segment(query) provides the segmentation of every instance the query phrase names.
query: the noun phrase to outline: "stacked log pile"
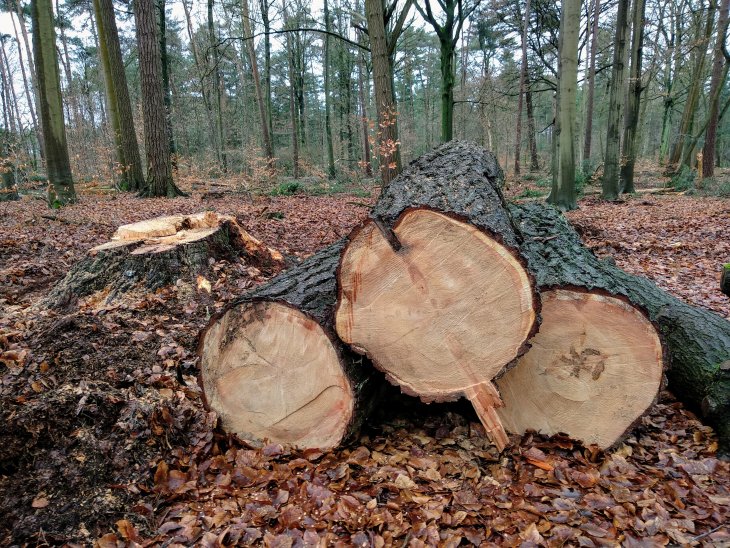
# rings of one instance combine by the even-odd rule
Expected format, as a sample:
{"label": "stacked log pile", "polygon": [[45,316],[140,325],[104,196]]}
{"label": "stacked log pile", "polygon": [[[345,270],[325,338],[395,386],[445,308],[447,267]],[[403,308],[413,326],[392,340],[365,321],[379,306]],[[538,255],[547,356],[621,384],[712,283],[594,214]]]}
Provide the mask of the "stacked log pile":
{"label": "stacked log pile", "polygon": [[381,372],[405,393],[431,403],[468,397],[491,440],[502,450],[512,435],[534,430],[549,434],[563,433],[607,449],[617,443],[657,398],[667,368],[671,389],[715,425],[723,443],[727,444],[730,403],[730,322],[674,299],[643,278],[628,275],[584,248],[575,232],[557,212],[544,205],[507,206],[500,190],[503,175],[493,154],[473,145],[453,141],[420,158],[384,190],[369,218],[344,241],[340,241],[235,302],[212,320],[200,337],[200,381],[209,406],[220,415],[222,428],[252,443],[266,441],[329,449],[347,440],[371,408]]}

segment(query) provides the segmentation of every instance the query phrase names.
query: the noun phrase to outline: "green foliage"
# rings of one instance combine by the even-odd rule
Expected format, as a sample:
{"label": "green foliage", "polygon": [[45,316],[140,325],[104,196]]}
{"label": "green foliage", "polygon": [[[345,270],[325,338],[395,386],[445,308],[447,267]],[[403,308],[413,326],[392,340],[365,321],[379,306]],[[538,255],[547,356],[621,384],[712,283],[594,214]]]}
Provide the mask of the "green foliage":
{"label": "green foliage", "polygon": [[276,186],[270,193],[271,195],[276,196],[289,196],[294,194],[301,190],[301,184],[295,181],[286,181]]}
{"label": "green foliage", "polygon": [[684,191],[691,190],[695,188],[694,182],[696,173],[692,169],[685,165],[682,165],[680,170],[671,178],[670,185],[673,188],[678,191]]}
{"label": "green foliage", "polygon": [[282,220],[285,216],[282,212],[278,211],[272,211],[274,212],[269,212],[265,214],[265,218],[270,219]]}
{"label": "green foliage", "polygon": [[544,178],[538,179],[535,183],[535,185],[541,188],[550,188],[552,185],[552,181],[550,177],[546,177]]}
{"label": "green foliage", "polygon": [[726,198],[730,198],[730,181],[727,177],[721,178],[716,176],[716,177],[707,178],[702,180],[702,188],[698,189],[698,193],[704,196],[710,196]]}

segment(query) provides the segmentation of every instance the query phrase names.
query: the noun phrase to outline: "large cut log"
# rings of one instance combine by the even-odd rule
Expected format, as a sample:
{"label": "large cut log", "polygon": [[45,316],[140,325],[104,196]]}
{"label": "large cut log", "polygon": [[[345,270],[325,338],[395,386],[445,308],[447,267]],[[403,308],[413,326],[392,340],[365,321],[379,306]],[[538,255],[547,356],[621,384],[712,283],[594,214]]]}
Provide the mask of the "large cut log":
{"label": "large cut log", "polygon": [[[544,298],[543,321],[539,335],[532,340],[534,348],[498,381],[508,404],[500,411],[502,419],[518,431],[528,428],[570,432],[576,419],[569,417],[568,409],[580,408],[586,415],[586,424],[580,426],[583,438],[607,446],[620,438],[642,406],[634,407],[636,401],[646,402],[657,389],[657,379],[653,375],[643,383],[644,374],[657,369],[650,355],[658,350],[650,335],[637,342],[637,335],[649,328],[635,310],[639,309],[658,330],[666,351],[668,387],[678,398],[700,413],[717,430],[722,450],[730,451],[730,322],[707,310],[689,305],[670,295],[645,278],[628,274],[616,267],[612,260],[600,260],[583,245],[578,235],[560,213],[540,203],[509,207],[523,237],[522,252],[527,258]],[[596,381],[587,382],[584,372],[561,388],[548,370],[557,356],[572,355],[566,341],[580,339],[582,334],[571,333],[559,296],[566,288],[570,307],[583,312],[597,300],[611,302],[616,315],[601,305],[605,318],[596,318],[592,312],[585,343],[574,346],[578,355],[584,354],[578,365],[595,373],[602,356],[607,356],[605,369]],[[572,400],[579,399],[609,380],[616,386],[614,393],[619,405],[605,406],[602,413],[599,405],[589,412]],[[584,433],[591,428],[613,430],[611,436],[593,437]],[[588,339],[606,335],[599,355],[584,351],[599,345]],[[618,360],[615,376],[606,379],[610,359]],[[581,384],[582,395],[575,397],[564,392],[572,390],[571,384]],[[539,348],[552,344],[556,347],[551,349]],[[570,404],[561,409],[559,401]],[[531,390],[540,385],[540,394]]]}
{"label": "large cut log", "polygon": [[491,381],[527,349],[526,340],[535,332],[539,302],[518,248],[519,242],[500,190],[503,175],[494,156],[482,148],[453,141],[416,160],[384,190],[369,219],[352,233],[342,256],[338,277],[340,289],[335,325],[340,338],[355,350],[366,355],[402,390],[427,402],[450,401],[465,395],[473,404],[490,437],[501,450],[508,440],[494,410],[502,403]]}
{"label": "large cut log", "polygon": [[221,215],[211,212],[204,212],[199,214],[161,217],[119,227],[110,241],[90,249],[86,257],[74,265],[62,281],[56,285],[45,301],[46,306],[54,307],[63,305],[75,297],[80,297],[104,290],[111,297],[140,286],[147,290],[153,290],[172,283],[181,278],[194,281],[197,275],[209,270],[209,259],[225,259],[234,260],[241,258],[267,275],[280,270],[284,265],[284,259],[278,251],[269,248],[241,228],[233,217]]}
{"label": "large cut log", "polygon": [[267,284],[239,299],[213,318],[201,335],[198,353],[200,357],[200,382],[207,405],[220,415],[222,429],[252,443],[273,442],[305,448],[332,448],[354,435],[370,411],[379,382],[369,364],[363,364],[363,358],[346,349],[335,336],[331,326],[336,296],[336,270],[344,243],[340,241],[283,273]]}

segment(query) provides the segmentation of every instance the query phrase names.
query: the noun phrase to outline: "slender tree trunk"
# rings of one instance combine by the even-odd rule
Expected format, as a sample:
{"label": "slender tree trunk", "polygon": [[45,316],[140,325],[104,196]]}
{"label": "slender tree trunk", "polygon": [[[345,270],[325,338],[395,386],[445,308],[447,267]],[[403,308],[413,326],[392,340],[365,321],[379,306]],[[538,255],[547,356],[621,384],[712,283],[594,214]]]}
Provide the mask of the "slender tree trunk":
{"label": "slender tree trunk", "polygon": [[244,37],[248,51],[252,75],[254,83],[262,130],[262,135],[264,143],[264,152],[271,168],[275,161],[272,142],[272,134],[269,133],[269,123],[267,119],[265,102],[261,85],[255,49],[254,39],[251,28],[248,0],[241,0],[242,18]]}
{"label": "slender tree trunk", "polygon": [[681,162],[690,163],[685,160],[692,157],[693,142],[691,148],[686,141],[691,137],[696,112],[704,82],[707,44],[709,43],[714,25],[715,1],[710,0],[704,33],[702,36],[698,36],[698,57],[692,74],[692,78],[684,107],[683,113],[678,132],[677,138],[673,146],[669,162],[671,170],[678,170]]}
{"label": "slender tree trunk", "polygon": [[[360,108],[360,115],[362,127],[363,155],[363,167],[367,177],[372,177],[372,171],[370,145],[370,141],[368,127],[368,117],[366,99],[365,101],[366,93],[364,78],[364,53],[360,52],[358,56],[358,97]],[[369,96],[369,87],[366,94]]]}
{"label": "slender tree trunk", "polygon": [[207,5],[207,19],[208,31],[213,63],[212,69],[213,83],[211,87],[214,91],[216,103],[216,130],[217,136],[221,149],[221,160],[223,173],[227,172],[227,158],[225,148],[224,132],[223,123],[221,79],[220,66],[220,58],[214,24],[213,11],[214,0],[208,0]]}
{"label": "slender tree trunk", "polygon": [[581,0],[563,0],[561,14],[560,37],[560,69],[558,106],[556,119],[560,126],[558,149],[557,153],[558,171],[548,201],[562,210],[576,209],[574,130],[575,131],[578,45]]}
{"label": "slender tree trunk", "polygon": [[708,122],[703,151],[703,177],[713,177],[715,165],[715,151],[717,144],[717,132],[719,120],[719,102],[721,90],[727,73],[727,69],[730,59],[725,58],[723,50],[725,41],[727,37],[730,6],[730,0],[722,0],[722,4],[720,9],[716,44],[715,48],[710,90],[710,102],[708,108]]}
{"label": "slender tree trunk", "polygon": [[590,54],[590,59],[587,80],[588,87],[587,94],[586,121],[583,160],[590,160],[592,140],[592,131],[594,102],[595,86],[595,69],[598,35],[598,28],[600,9],[600,0],[594,0],[594,10],[592,24]]}
{"label": "slender tree trunk", "polygon": [[141,191],[145,184],[141,160],[134,122],[134,117],[128,90],[126,76],[112,0],[93,0],[95,16],[100,37],[99,48],[107,93],[108,105],[117,151],[118,160],[123,170],[122,176],[123,188],[133,191]]}
{"label": "slender tree trunk", "polygon": [[[20,0],[14,0],[15,11],[21,31],[29,69],[30,73],[30,85],[35,103],[35,108],[38,119],[40,116],[40,98],[34,61],[27,29],[22,8],[20,4]],[[45,140],[43,134],[43,128],[42,123],[38,123],[37,128],[37,137],[39,144],[41,158],[45,161]]]}
{"label": "slender tree trunk", "polygon": [[606,150],[604,162],[604,171],[602,181],[602,197],[607,200],[616,200],[620,192],[619,170],[620,154],[620,134],[619,127],[621,119],[624,88],[626,35],[628,26],[627,15],[630,0],[619,0],[617,19],[609,101],[608,124],[606,143]]}
{"label": "slender tree trunk", "polygon": [[[291,127],[292,157],[293,173],[294,180],[300,178],[299,161],[299,145],[298,128],[299,126],[297,118],[298,111],[296,101],[296,95],[294,81],[294,59],[295,53],[292,43],[293,41],[290,33],[286,33],[286,37],[287,59],[288,63],[289,95],[289,100]],[[284,15],[284,22],[285,28],[291,28],[291,26],[287,12],[286,0],[282,0],[282,11]]]}
{"label": "slender tree trunk", "polygon": [[623,154],[624,158],[620,170],[620,184],[622,193],[634,193],[634,168],[636,159],[637,137],[641,99],[643,88],[641,78],[643,45],[644,37],[644,19],[646,0],[634,0],[632,8],[632,19],[633,23],[629,78],[629,90],[624,123]]}
{"label": "slender tree trunk", "polygon": [[514,169],[515,175],[520,174],[520,161],[521,141],[523,98],[526,92],[527,70],[527,41],[529,28],[530,14],[530,0],[525,0],[525,13],[523,18],[524,22],[521,43],[521,47],[522,53],[518,99],[516,133],[515,144],[515,156]]}
{"label": "slender tree trunk", "polygon": [[530,153],[530,171],[538,171],[540,168],[536,140],[536,131],[532,95],[530,88],[531,83],[529,79],[529,74],[527,74],[526,83],[525,99],[527,115],[528,140]]}
{"label": "slender tree trunk", "polygon": [[160,45],[165,111],[166,121],[171,159],[173,170],[177,171],[177,149],[173,132],[172,117],[172,100],[170,84],[170,80],[169,59],[167,49],[166,14],[166,0],[156,0],[156,5],[158,12],[160,39]]}
{"label": "slender tree trunk", "polygon": [[56,10],[58,18],[57,25],[63,51],[63,55],[61,59],[67,83],[67,87],[66,94],[72,116],[73,124],[73,128],[81,128],[81,117],[77,97],[73,89],[73,77],[68,49],[68,45],[65,30],[65,23],[61,17],[60,9],[58,0],[56,0]]}
{"label": "slender tree trunk", "polygon": [[54,21],[51,0],[33,0],[31,4],[33,24],[33,41],[35,65],[38,85],[40,110],[46,156],[47,173],[49,182],[48,201],[52,207],[61,206],[75,201],[76,197],[70,165],[64,120],[58,60],[56,55]]}
{"label": "slender tree trunk", "polygon": [[16,98],[7,56],[4,45],[4,41],[0,40],[0,71],[2,78],[5,107],[7,118],[6,128],[8,128],[13,135],[19,137],[22,130],[20,126],[20,117],[17,105],[17,98]]}
{"label": "slender tree trunk", "polygon": [[453,92],[455,83],[454,66],[454,48],[453,41],[450,39],[440,39],[440,56],[441,78],[441,107],[442,111],[441,124],[441,142],[444,143],[453,140],[453,119],[454,97]]}
{"label": "slender tree trunk", "polygon": [[142,95],[142,106],[144,123],[145,147],[147,162],[147,179],[144,194],[148,196],[162,196],[173,197],[183,194],[173,182],[169,143],[165,112],[161,60],[155,12],[154,0],[135,0],[134,5],[140,72],[140,84]]}
{"label": "slender tree trunk", "polygon": [[328,4],[328,0],[324,0],[324,8],[325,28],[327,33],[324,37],[323,77],[324,81],[325,111],[325,131],[327,158],[327,173],[329,179],[334,179],[336,174],[335,171],[333,145],[332,132],[330,114],[331,109],[330,88],[330,61],[329,57],[331,24]]}
{"label": "slender tree trunk", "polygon": [[373,69],[373,77],[378,127],[378,150],[380,167],[383,186],[387,186],[398,173],[399,153],[399,146],[397,130],[397,115],[393,95],[391,67],[388,50],[388,44],[385,31],[383,7],[381,0],[365,0],[365,6],[367,18]]}
{"label": "slender tree trunk", "polygon": [[273,122],[272,99],[271,72],[271,46],[270,33],[271,27],[269,13],[269,4],[268,0],[259,0],[260,9],[264,31],[264,84],[269,135],[273,135]]}
{"label": "slender tree trunk", "polygon": [[25,95],[28,106],[34,132],[38,137],[38,123],[35,106],[35,95],[31,92],[32,86],[32,81],[30,84],[26,72],[23,51],[21,46],[15,19],[12,12],[10,12],[10,17],[13,27],[15,37],[18,44],[18,54]]}

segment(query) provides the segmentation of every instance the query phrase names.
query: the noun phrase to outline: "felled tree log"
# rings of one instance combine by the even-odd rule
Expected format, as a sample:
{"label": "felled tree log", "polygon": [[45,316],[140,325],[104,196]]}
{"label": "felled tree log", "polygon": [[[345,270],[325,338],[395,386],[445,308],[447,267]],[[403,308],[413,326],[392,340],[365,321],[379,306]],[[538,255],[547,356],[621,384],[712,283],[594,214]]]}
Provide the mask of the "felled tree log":
{"label": "felled tree log", "polygon": [[[507,401],[505,408],[500,410],[503,420],[509,424],[524,412],[525,406],[545,410],[546,394],[533,395],[517,377],[525,375],[532,377],[529,382],[556,383],[541,376],[542,369],[534,367],[532,352],[540,352],[538,346],[545,340],[556,339],[563,345],[559,316],[553,317],[551,291],[567,289],[573,294],[602,295],[620,307],[627,303],[642,311],[660,333],[666,352],[668,387],[678,398],[700,413],[717,431],[723,451],[730,450],[730,322],[707,310],[689,305],[670,295],[645,278],[629,274],[617,268],[612,260],[600,260],[583,245],[578,235],[561,214],[542,204],[528,204],[509,208],[524,238],[521,251],[527,258],[545,300],[542,331],[533,341],[534,348],[498,382]],[[637,398],[648,399],[657,383],[654,378],[649,385],[641,384],[641,376],[630,370],[644,363],[654,369],[653,365],[634,353],[656,351],[649,338],[640,348],[631,342],[646,325],[632,311],[629,316],[619,315],[614,323],[608,317],[611,313],[605,312],[606,318],[598,325],[597,333],[587,336],[606,334],[605,347],[600,350],[602,356],[625,353],[626,366],[617,370],[614,380],[623,403],[610,411],[604,407],[604,420],[588,423],[595,428],[612,420]],[[540,429],[551,414],[545,411],[545,416],[536,419],[531,428]],[[582,363],[596,367],[597,355],[588,355]],[[634,327],[626,329],[631,314],[636,318]],[[515,398],[505,395],[509,389],[515,391]],[[555,397],[560,401],[560,389],[554,389]],[[626,429],[634,421],[622,422]],[[527,426],[526,422],[514,422],[522,427]],[[604,445],[611,443],[594,439]],[[556,425],[550,431],[560,430]],[[577,308],[588,307],[580,303]]]}
{"label": "felled tree log", "polygon": [[198,274],[207,271],[210,259],[235,259],[239,257],[268,275],[284,267],[284,259],[279,252],[267,247],[240,227],[233,217],[204,212],[196,214],[161,217],[119,227],[109,242],[92,248],[84,259],[75,264],[63,280],[56,285],[44,303],[51,307],[61,306],[75,297],[86,296],[98,291],[107,291],[111,297],[140,286],[152,290],[173,283],[180,278],[194,280]]}
{"label": "felled tree log", "polygon": [[344,241],[340,241],[281,274],[272,281],[233,303],[213,318],[201,334],[198,353],[200,357],[200,382],[207,406],[219,414],[223,429],[249,442],[259,443],[265,440],[305,448],[332,448],[354,435],[368,414],[380,384],[369,364],[363,364],[363,358],[347,350],[335,336],[331,327],[333,311],[336,301],[336,271]]}
{"label": "felled tree log", "polygon": [[520,239],[513,227],[500,190],[503,175],[494,156],[480,147],[453,141],[416,160],[384,190],[368,221],[354,231],[343,253],[338,276],[340,290],[335,325],[340,338],[358,352],[366,354],[391,382],[400,386],[404,392],[428,402],[450,401],[465,396],[470,400],[491,438],[501,450],[508,440],[494,409],[502,404],[491,380],[527,349],[526,340],[535,332],[539,301],[518,249]]}

